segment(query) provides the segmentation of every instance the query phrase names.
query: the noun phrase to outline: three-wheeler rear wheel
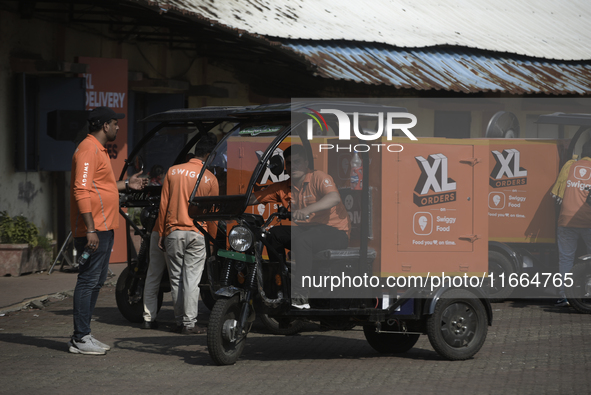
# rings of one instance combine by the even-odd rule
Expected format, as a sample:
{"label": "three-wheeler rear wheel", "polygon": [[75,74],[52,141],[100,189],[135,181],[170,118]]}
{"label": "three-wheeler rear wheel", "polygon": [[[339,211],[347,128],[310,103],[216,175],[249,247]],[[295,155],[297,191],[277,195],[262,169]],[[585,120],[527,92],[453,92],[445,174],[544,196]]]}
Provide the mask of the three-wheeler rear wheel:
{"label": "three-wheeler rear wheel", "polygon": [[390,331],[400,331],[397,325],[390,325],[384,324],[381,328],[381,332],[376,332],[376,326],[372,325],[365,325],[363,329],[365,337],[371,347],[380,353],[386,354],[403,353],[409,351],[417,342],[421,334],[390,333],[386,333]]}
{"label": "three-wheeler rear wheel", "polygon": [[270,316],[266,314],[257,314],[257,316],[263,324],[272,334],[289,336],[290,335],[294,335],[298,333],[304,328],[305,322],[301,320],[290,318],[285,317],[275,318]]}
{"label": "three-wheeler rear wheel", "polygon": [[[127,266],[120,274],[116,284],[116,300],[117,306],[121,314],[129,321],[133,323],[140,323],[144,321],[143,315],[144,311],[143,295],[143,291],[145,279],[134,278]],[[163,292],[161,289],[158,294],[158,312],[163,304]],[[134,285],[136,295],[130,295],[133,281],[137,281],[138,283]]]}
{"label": "three-wheeler rear wheel", "polygon": [[573,282],[572,286],[565,287],[566,295],[567,299],[572,307],[576,309],[579,313],[591,314],[591,262],[585,261],[575,264],[572,270],[572,276]]}
{"label": "three-wheeler rear wheel", "polygon": [[217,300],[210,316],[207,332],[207,338],[208,350],[210,355],[216,364],[221,365],[231,365],[235,363],[240,356],[244,348],[247,335],[238,333],[238,322],[240,315],[242,305],[238,294],[230,298],[222,298]]}
{"label": "three-wheeler rear wheel", "polygon": [[[489,273],[490,278],[499,278],[499,276],[504,274],[507,279],[510,275],[515,272],[508,258],[502,253],[495,251],[489,251],[488,257],[489,261]],[[488,292],[489,301],[492,303],[501,302],[510,297],[514,290],[514,288],[507,285],[503,287],[501,285],[501,281],[496,281],[492,283],[494,285],[484,289]]]}
{"label": "three-wheeler rear wheel", "polygon": [[473,293],[463,289],[453,289],[444,293],[437,302],[434,312],[427,320],[427,330],[429,341],[436,352],[448,360],[462,360],[469,359],[477,353],[485,342],[488,329],[487,313],[483,304]]}

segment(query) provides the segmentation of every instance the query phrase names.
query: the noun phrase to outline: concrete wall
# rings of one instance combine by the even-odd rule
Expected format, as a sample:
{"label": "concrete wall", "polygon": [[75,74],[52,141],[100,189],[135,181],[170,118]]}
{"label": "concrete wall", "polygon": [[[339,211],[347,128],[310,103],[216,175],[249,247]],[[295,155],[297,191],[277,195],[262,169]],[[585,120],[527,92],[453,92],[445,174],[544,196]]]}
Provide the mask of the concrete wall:
{"label": "concrete wall", "polygon": [[47,59],[54,58],[55,43],[53,29],[48,23],[31,20],[21,20],[13,14],[6,12],[0,12],[0,210],[8,212],[11,216],[23,214],[38,226],[42,235],[49,231],[54,231],[54,220],[53,215],[55,191],[53,185],[53,176],[48,172],[15,172],[15,156],[17,121],[15,115],[17,110],[16,103],[16,87],[10,64],[10,53],[16,50],[38,53]]}
{"label": "concrete wall", "polygon": [[[15,155],[17,120],[15,77],[11,69],[10,58],[16,54],[20,57],[27,53],[38,55],[45,60],[72,62],[79,56],[118,58],[127,58],[130,71],[142,72],[145,78],[185,80],[194,85],[208,84],[229,89],[230,98],[189,97],[188,104],[191,108],[209,105],[242,105],[253,104],[249,99],[249,88],[235,79],[231,73],[222,67],[215,66],[193,51],[171,51],[163,44],[121,44],[103,37],[100,33],[106,33],[106,27],[98,25],[75,30],[60,24],[34,19],[21,19],[20,15],[0,10],[0,211],[7,211],[10,216],[22,214],[38,226],[42,235],[57,232],[57,223],[63,221],[69,230],[69,202],[58,201],[58,180],[65,182],[65,197],[69,197],[69,173],[45,172],[15,172]],[[58,207],[65,207],[67,213],[57,218]]]}

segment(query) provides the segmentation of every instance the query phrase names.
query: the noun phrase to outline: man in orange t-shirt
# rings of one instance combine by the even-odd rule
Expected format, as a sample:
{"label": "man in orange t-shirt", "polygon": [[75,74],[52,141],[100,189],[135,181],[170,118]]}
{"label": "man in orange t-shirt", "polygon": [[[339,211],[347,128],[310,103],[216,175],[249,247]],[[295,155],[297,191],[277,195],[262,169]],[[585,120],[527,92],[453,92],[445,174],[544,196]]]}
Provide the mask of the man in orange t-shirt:
{"label": "man in orange t-shirt", "polygon": [[591,140],[582,145],[581,160],[574,162],[569,161],[562,168],[557,185],[562,182],[564,193],[562,199],[560,214],[558,219],[557,236],[557,242],[559,253],[559,269],[563,279],[560,289],[560,299],[556,300],[555,306],[568,306],[569,304],[566,298],[564,282],[565,274],[571,272],[574,262],[579,238],[583,239],[587,247],[588,253],[591,252],[591,207],[586,202],[589,192],[584,188],[591,187]]}
{"label": "man in orange t-shirt", "polygon": [[104,354],[110,347],[93,338],[90,328],[91,318],[99,292],[107,277],[109,260],[114,240],[114,231],[119,225],[119,191],[130,189],[142,189],[147,183],[147,179],[138,178],[139,173],[133,175],[128,181],[116,181],[105,144],[115,140],[118,129],[118,120],[123,118],[125,114],[118,114],[108,107],[99,107],[89,112],[89,134],[78,146],[72,159],[70,198],[71,210],[71,229],[77,254],[81,258],[86,257],[86,261],[79,264],[79,272],[75,289],[73,314],[74,322],[74,333],[69,343],[69,351],[73,353],[96,355]]}
{"label": "man in orange t-shirt", "polygon": [[[197,334],[205,332],[205,328],[197,325],[199,290],[199,284],[204,267],[206,256],[206,244],[204,236],[194,224],[188,213],[189,199],[204,163],[208,156],[215,146],[217,139],[212,133],[201,139],[195,149],[195,156],[186,163],[174,166],[169,169],[164,180],[161,196],[159,215],[163,222],[163,227],[159,245],[161,249],[165,250],[168,257],[168,266],[172,296],[174,307],[176,326],[173,330],[187,334]],[[206,170],[197,189],[196,196],[216,196],[220,193],[217,179],[210,171]],[[216,229],[214,223],[199,224],[215,237]]]}
{"label": "man in orange t-shirt", "polygon": [[298,308],[309,308],[307,301],[307,293],[298,281],[302,276],[309,275],[314,254],[325,249],[347,249],[350,230],[350,220],[347,212],[342,202],[337,188],[331,176],[319,170],[313,171],[309,169],[309,164],[303,145],[293,145],[284,151],[286,170],[290,175],[290,179],[274,184],[260,191],[254,193],[251,197],[250,204],[269,203],[280,203],[291,211],[292,220],[298,226],[276,226],[270,229],[269,243],[272,249],[269,253],[285,260],[284,249],[292,249],[297,266],[297,275],[292,278],[292,305]]}

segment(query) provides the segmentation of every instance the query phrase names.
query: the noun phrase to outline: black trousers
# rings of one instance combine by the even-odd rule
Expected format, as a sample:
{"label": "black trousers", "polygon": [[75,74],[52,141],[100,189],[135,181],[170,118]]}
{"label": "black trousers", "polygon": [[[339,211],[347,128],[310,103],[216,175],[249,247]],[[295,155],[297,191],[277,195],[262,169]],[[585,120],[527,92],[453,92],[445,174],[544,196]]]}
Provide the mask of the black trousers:
{"label": "black trousers", "polygon": [[[344,249],[348,247],[348,238],[347,233],[330,226],[320,224],[318,225],[294,226],[276,226],[270,229],[270,236],[268,240],[271,247],[274,250],[285,259],[285,249],[291,250],[296,263],[297,268],[292,274],[292,294],[295,292],[301,294],[305,293],[301,291],[301,277],[311,275],[313,267],[312,263],[314,254],[320,251],[328,249]],[[272,251],[268,251],[272,259],[278,259],[277,255]]]}

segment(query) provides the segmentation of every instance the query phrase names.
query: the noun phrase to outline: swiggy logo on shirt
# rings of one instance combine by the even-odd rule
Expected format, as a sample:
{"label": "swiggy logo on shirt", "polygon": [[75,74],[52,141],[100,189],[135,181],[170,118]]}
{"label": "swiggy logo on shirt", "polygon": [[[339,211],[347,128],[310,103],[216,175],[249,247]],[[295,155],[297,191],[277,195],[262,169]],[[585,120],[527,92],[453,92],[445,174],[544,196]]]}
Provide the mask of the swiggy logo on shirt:
{"label": "swiggy logo on shirt", "polygon": [[527,184],[527,169],[520,167],[520,152],[516,149],[508,149],[501,152],[497,151],[491,151],[496,162],[495,166],[491,172],[489,182],[491,187],[496,188],[516,186]]}
{"label": "swiggy logo on shirt", "polygon": [[186,169],[173,169],[171,173],[171,175],[183,175],[187,177],[194,178],[198,175],[197,174],[195,171],[190,171]]}
{"label": "swiggy logo on shirt", "polygon": [[428,160],[421,156],[414,157],[421,171],[421,175],[414,190],[413,199],[414,203],[420,207],[451,202],[456,200],[456,182],[452,179],[448,177],[448,158],[444,155],[440,153],[429,155]]}
{"label": "swiggy logo on shirt", "polygon": [[591,177],[591,169],[587,167],[583,166],[577,166],[575,167],[574,176],[575,178],[581,180],[589,180]]}

